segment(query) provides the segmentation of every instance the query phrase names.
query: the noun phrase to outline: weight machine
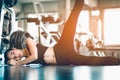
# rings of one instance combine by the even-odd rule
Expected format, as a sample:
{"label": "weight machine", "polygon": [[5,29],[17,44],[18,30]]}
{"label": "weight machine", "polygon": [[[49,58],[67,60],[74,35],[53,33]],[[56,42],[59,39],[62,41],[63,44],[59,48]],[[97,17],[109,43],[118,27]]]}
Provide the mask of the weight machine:
{"label": "weight machine", "polygon": [[[60,32],[51,32],[48,30],[46,28],[42,20],[42,18],[44,17],[40,16],[39,9],[40,8],[43,15],[45,14],[44,11],[42,3],[38,2],[33,2],[33,7],[34,5],[35,12],[37,16],[37,19],[33,18],[35,19],[31,18],[32,19],[28,18],[27,21],[30,22],[35,22],[38,27],[38,36],[39,34],[38,39],[41,44],[43,39],[45,43],[46,41],[46,44],[45,45],[50,47],[55,45],[57,42],[57,40],[59,40],[61,35]],[[60,24],[57,25],[60,25],[63,23],[61,21]],[[38,7],[39,7],[39,8],[38,9]],[[49,24],[48,23],[48,25],[49,25]]]}

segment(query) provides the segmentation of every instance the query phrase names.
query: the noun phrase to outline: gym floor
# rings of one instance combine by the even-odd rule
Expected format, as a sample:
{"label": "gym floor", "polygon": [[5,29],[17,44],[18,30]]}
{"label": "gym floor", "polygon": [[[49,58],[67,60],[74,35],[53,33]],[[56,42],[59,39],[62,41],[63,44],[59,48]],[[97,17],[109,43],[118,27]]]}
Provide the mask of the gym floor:
{"label": "gym floor", "polygon": [[28,66],[9,66],[5,65],[3,66],[4,65],[0,66],[0,73],[3,73],[0,76],[0,80],[120,80],[120,66],[53,66],[55,65],[47,66],[37,66],[39,65],[35,66],[36,65]]}

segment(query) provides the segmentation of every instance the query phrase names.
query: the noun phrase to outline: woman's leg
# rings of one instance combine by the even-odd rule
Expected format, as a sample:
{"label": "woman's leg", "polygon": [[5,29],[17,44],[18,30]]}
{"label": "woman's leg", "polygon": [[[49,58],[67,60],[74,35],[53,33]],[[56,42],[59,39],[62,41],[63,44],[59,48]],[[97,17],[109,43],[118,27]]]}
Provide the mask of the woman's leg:
{"label": "woman's leg", "polygon": [[74,37],[76,30],[76,26],[79,15],[81,10],[82,10],[84,2],[84,0],[75,0],[75,3],[70,15],[64,26],[64,28],[60,39],[58,43],[60,46],[61,43],[67,46],[67,48],[72,47],[74,47],[73,40],[74,42]]}
{"label": "woman's leg", "polygon": [[74,36],[75,34],[77,21],[81,10],[82,10],[84,4],[84,0],[75,0],[75,3],[70,15],[64,26],[64,28],[60,39],[56,45],[54,46],[54,50],[56,57],[58,65],[59,64],[65,64],[67,63],[63,60],[67,57],[68,57],[69,54],[72,54],[68,52],[70,51],[74,51]]}
{"label": "woman's leg", "polygon": [[[90,56],[86,56],[80,55],[76,53],[77,54],[71,54],[69,55],[70,59],[68,59],[69,61],[68,60],[69,64],[80,65],[116,65],[120,64],[120,59],[112,57],[102,57]],[[73,53],[73,52],[72,51],[72,53]]]}
{"label": "woman's leg", "polygon": [[63,32],[61,38],[58,43],[54,46],[54,50],[56,58],[56,60],[59,66],[60,65],[72,64],[77,65],[106,65],[119,64],[120,62],[120,60],[115,58],[109,57],[91,57],[79,55],[74,49],[74,35],[76,30],[76,26],[78,18],[79,15],[84,3],[84,0],[76,0],[75,4],[74,5],[73,9],[66,23],[65,24]]}

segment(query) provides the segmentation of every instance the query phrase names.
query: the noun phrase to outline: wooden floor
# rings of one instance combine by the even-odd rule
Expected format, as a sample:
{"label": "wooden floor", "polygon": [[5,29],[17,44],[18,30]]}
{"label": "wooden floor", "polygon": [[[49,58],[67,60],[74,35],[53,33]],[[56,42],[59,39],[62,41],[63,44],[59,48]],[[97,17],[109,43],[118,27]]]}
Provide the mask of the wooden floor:
{"label": "wooden floor", "polygon": [[120,80],[120,66],[40,66],[36,65],[38,66],[33,65],[31,66],[18,66],[20,67],[13,66],[1,65],[0,68],[0,80]]}

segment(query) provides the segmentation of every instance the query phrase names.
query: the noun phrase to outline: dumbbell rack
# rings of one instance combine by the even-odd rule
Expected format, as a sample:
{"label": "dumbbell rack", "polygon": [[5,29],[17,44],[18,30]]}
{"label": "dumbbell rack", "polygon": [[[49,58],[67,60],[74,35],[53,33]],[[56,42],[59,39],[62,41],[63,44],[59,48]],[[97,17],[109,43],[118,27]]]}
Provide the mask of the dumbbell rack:
{"label": "dumbbell rack", "polygon": [[17,26],[14,25],[16,25],[15,22],[15,12],[13,8],[10,8],[6,6],[5,7],[4,0],[2,0],[2,4],[1,3],[0,5],[2,5],[0,14],[0,57],[2,60],[1,64],[4,64],[4,53],[6,49],[6,47],[2,46],[1,42],[2,44],[2,38],[7,38],[8,36],[3,37],[2,35],[3,27],[4,21],[3,23],[4,19],[4,16],[6,11],[8,11],[11,15],[11,26],[12,30],[11,28],[12,31],[9,33],[15,32],[13,31],[17,30]]}

